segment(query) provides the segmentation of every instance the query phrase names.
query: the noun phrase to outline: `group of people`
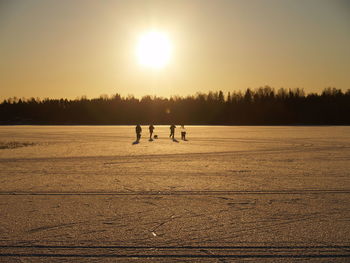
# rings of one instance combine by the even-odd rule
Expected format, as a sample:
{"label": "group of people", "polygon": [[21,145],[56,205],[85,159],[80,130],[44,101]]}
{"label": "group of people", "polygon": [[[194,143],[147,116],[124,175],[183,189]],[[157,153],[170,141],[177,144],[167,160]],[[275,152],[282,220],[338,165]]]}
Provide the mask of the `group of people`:
{"label": "group of people", "polygon": [[[149,140],[153,140],[153,138],[157,139],[159,137],[156,135],[153,136],[153,133],[155,128],[152,124],[150,125],[149,126]],[[141,138],[142,129],[140,125],[138,124],[135,129],[136,133],[136,139],[138,142]],[[175,131],[176,127],[173,123],[170,127],[170,133],[169,137],[173,139],[173,140],[177,140],[175,138]],[[185,125],[181,125],[181,139],[185,141],[187,140],[186,137],[186,130],[184,126]]]}

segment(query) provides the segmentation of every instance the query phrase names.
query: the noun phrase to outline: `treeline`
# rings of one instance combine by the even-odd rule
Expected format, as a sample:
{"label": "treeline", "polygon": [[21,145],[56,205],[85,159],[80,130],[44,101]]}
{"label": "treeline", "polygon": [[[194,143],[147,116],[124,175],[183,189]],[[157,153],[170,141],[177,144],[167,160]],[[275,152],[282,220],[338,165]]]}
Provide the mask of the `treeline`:
{"label": "treeline", "polygon": [[276,90],[268,86],[253,90],[248,88],[245,92],[233,92],[225,94],[221,91],[197,94],[193,96],[183,97],[175,96],[168,98],[145,96],[139,99],[132,96],[122,97],[118,94],[111,96],[103,96],[93,99],[82,98],[73,100],[61,99],[25,99],[11,98],[3,101],[0,105],[0,124],[124,124],[168,124],[172,123],[179,124],[237,125],[284,125],[303,124],[324,125],[333,124],[350,125],[350,90],[344,91],[334,88],[326,88],[321,94],[311,93],[306,95],[302,89],[282,89]]}

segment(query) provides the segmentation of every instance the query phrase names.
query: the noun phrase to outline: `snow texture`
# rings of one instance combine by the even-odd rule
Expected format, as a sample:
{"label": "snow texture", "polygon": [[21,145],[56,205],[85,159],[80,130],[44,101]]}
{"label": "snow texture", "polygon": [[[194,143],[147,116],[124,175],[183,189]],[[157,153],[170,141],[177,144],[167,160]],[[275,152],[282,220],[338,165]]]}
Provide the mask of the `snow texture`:
{"label": "snow texture", "polygon": [[350,186],[350,127],[341,126],[329,127],[316,126],[260,127],[186,126],[188,141],[181,141],[179,126],[176,132],[177,143],[169,139],[169,126],[157,126],[154,132],[159,138],[149,142],[148,128],[144,126],[141,140],[136,144],[135,126],[2,126],[0,132],[0,262],[115,262],[119,257],[124,262],[173,262],[234,262],[238,259],[265,262],[293,262],[297,259],[312,262],[347,262],[350,258],[350,208],[349,204]]}

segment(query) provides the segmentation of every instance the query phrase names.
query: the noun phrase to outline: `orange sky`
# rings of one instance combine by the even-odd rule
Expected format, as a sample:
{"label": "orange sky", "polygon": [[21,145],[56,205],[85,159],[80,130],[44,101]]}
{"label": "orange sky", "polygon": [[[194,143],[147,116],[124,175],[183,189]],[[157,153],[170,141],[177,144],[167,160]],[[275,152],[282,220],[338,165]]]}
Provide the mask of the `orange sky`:
{"label": "orange sky", "polygon": [[[28,97],[75,98],[79,96],[96,97],[102,94],[142,95],[151,94],[161,96],[194,94],[199,91],[217,90],[230,91],[269,85],[277,88],[284,87],[289,88],[300,87],[309,92],[317,92],[330,85],[345,90],[350,88],[350,3],[345,0],[241,0],[225,0],[132,1],[46,0],[0,0],[0,99],[11,97]],[[156,71],[139,66],[135,55],[135,45],[140,34],[151,30],[161,30],[170,36],[174,47],[172,60],[165,68]]]}

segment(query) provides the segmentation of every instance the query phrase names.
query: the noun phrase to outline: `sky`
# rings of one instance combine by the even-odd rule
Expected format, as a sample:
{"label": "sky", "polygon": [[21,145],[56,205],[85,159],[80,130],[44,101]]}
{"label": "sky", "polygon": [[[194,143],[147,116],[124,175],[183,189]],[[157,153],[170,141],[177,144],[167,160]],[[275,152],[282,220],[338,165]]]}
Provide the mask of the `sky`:
{"label": "sky", "polygon": [[[123,1],[113,0],[0,0],[0,100],[11,97],[68,98],[72,99],[84,96],[91,98],[119,93],[124,96],[133,95],[140,97],[146,95],[168,96],[173,95],[187,96],[200,92],[221,90],[225,92],[243,90],[267,85],[277,88],[302,88],[307,92],[318,92],[327,87],[335,87],[345,90],[350,89],[350,0],[166,0],[127,0]],[[173,47],[171,59],[165,67],[156,70],[139,65],[135,53],[137,41],[143,33],[152,31],[166,32]]]}

